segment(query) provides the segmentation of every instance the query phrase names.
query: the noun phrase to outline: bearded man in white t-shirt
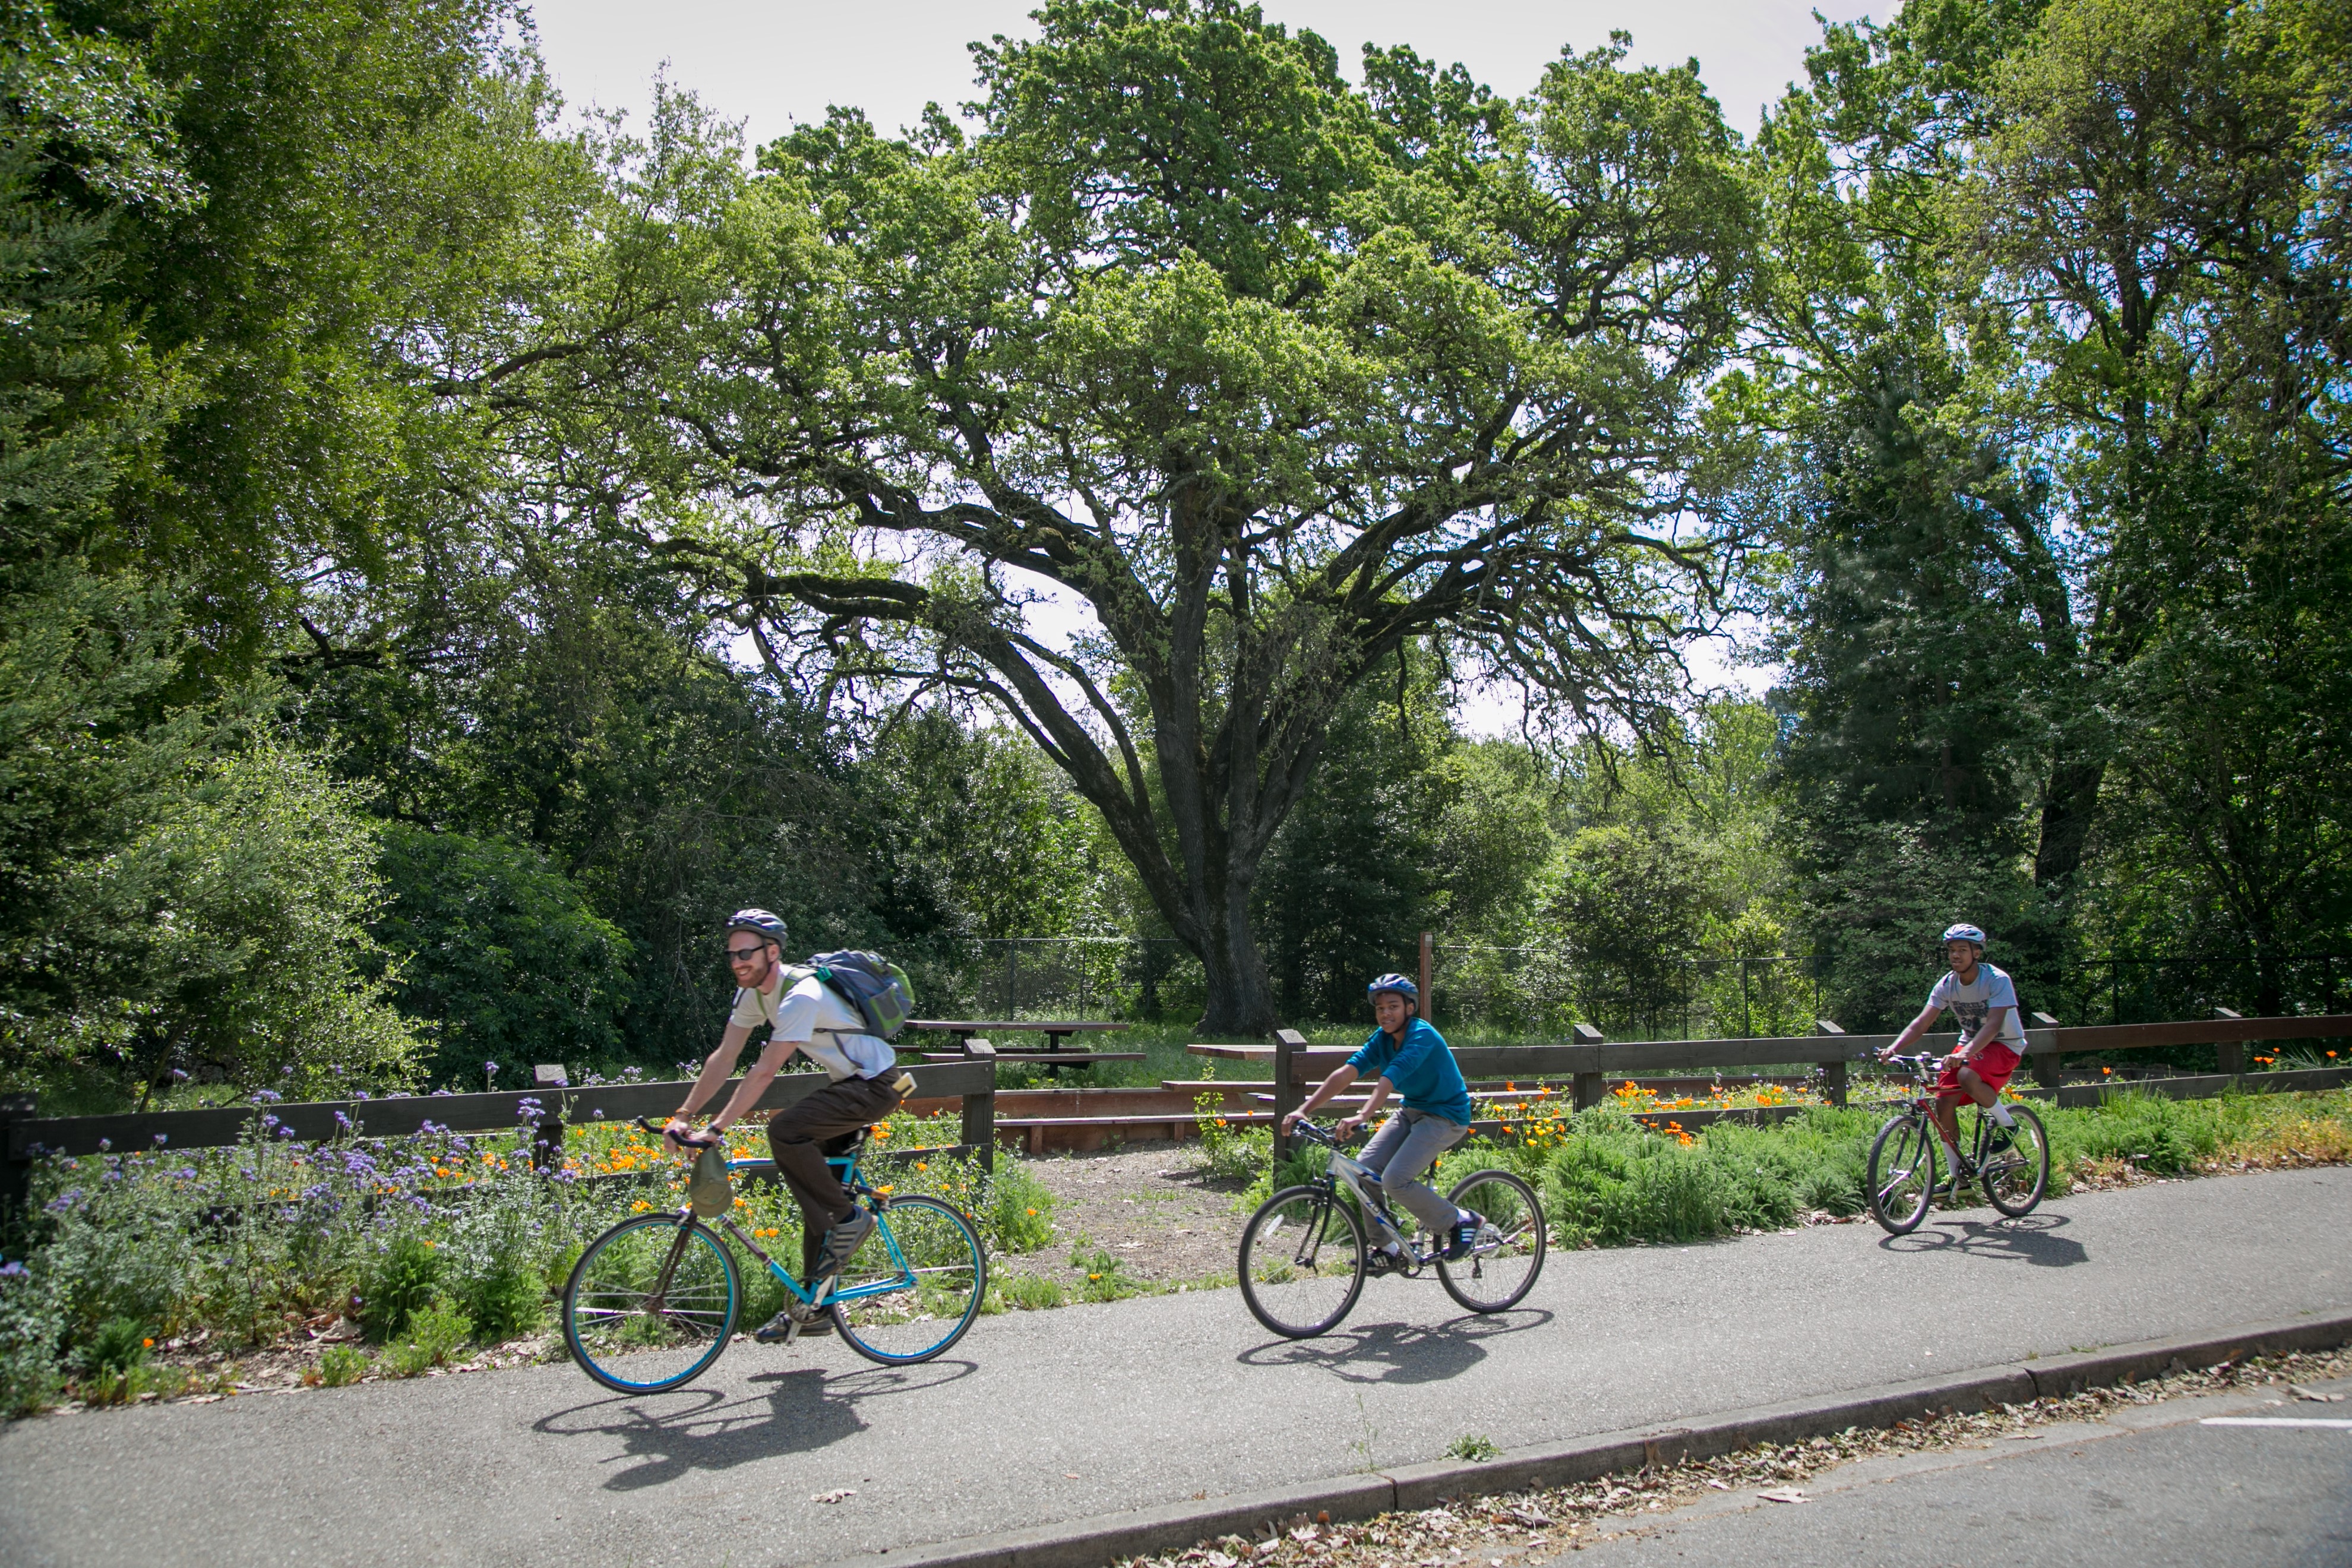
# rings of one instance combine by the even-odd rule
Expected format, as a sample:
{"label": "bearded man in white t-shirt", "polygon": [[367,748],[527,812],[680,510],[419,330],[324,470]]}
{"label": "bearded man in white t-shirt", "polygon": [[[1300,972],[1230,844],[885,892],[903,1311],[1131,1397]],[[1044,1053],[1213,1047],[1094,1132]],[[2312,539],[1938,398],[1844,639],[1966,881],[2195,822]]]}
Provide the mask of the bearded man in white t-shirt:
{"label": "bearded man in white t-shirt", "polygon": [[1946,1062],[1936,1086],[1937,1096],[1934,1110],[1955,1193],[1972,1171],[1958,1147],[1957,1103],[1965,1095],[1998,1124],[1988,1152],[2005,1151],[2015,1121],[1999,1098],[2021,1060],[2026,1044],[2019,1019],[2020,1006],[2013,981],[2005,972],[1982,961],[1987,938],[1982,929],[1963,922],[1946,929],[1942,942],[1948,970],[1934,985],[1924,1008],[1879,1056],[1888,1061],[1924,1034],[1948,1007],[1958,1022],[1958,1044]]}
{"label": "bearded man in white t-shirt", "polygon": [[[779,1173],[796,1199],[802,1218],[803,1277],[810,1284],[844,1268],[875,1226],[874,1217],[856,1204],[825,1161],[860,1130],[884,1121],[903,1098],[892,1046],[869,1033],[847,1002],[812,973],[794,978],[782,961],[787,928],[779,917],[757,908],[739,910],[726,924],[727,957],[738,986],[728,1026],[688,1096],[664,1131],[670,1145],[707,1142],[693,1135],[687,1119],[717,1094],[732,1072],[751,1033],[763,1024],[772,1027],[769,1042],[724,1109],[709,1124],[708,1133],[720,1135],[758,1103],[796,1049],[825,1070],[831,1082],[770,1117],[766,1130]],[[762,1343],[782,1339],[789,1321],[798,1318],[801,1337],[830,1331],[830,1316],[794,1304],[754,1333]]]}

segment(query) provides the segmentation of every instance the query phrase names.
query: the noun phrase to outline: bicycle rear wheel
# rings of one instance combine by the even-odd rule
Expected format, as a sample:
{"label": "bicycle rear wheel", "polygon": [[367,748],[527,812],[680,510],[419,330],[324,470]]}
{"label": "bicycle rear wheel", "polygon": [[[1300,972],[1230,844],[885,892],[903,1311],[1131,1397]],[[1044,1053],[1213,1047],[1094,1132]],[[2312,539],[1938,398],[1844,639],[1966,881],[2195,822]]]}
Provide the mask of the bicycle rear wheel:
{"label": "bicycle rear wheel", "polygon": [[2010,1148],[1995,1153],[1986,1145],[2002,1131],[1988,1115],[1979,1112],[1982,1124],[1978,1147],[1985,1152],[1979,1159],[1979,1182],[1988,1199],[2003,1215],[2019,1218],[2035,1208],[2046,1192],[2049,1171],[2047,1137],[2036,1112],[2022,1104],[2009,1107],[2015,1125],[2010,1132]]}
{"label": "bicycle rear wheel", "polygon": [[945,1352],[961,1339],[977,1314],[986,1289],[986,1254],[968,1221],[950,1205],[927,1195],[910,1194],[889,1199],[883,1206],[876,1233],[841,1273],[836,1289],[844,1292],[897,1282],[900,1289],[842,1302],[830,1309],[836,1328],[856,1353],[885,1365],[901,1365],[926,1361]]}
{"label": "bicycle rear wheel", "polygon": [[1245,1226],[1239,1251],[1239,1283],[1249,1311],[1267,1329],[1285,1337],[1304,1338],[1323,1334],[1343,1319],[1360,1291],[1366,1270],[1365,1242],[1360,1222],[1352,1208],[1331,1193],[1309,1185],[1278,1191],[1255,1213]]}
{"label": "bicycle rear wheel", "polygon": [[725,1349],[741,1300],[740,1280],[732,1258],[712,1231],[672,1214],[652,1214],[624,1221],[591,1243],[575,1266],[562,1298],[562,1324],[567,1346],[583,1371],[597,1382],[622,1394],[642,1394],[677,1387],[703,1373]]}
{"label": "bicycle rear wheel", "polygon": [[1457,1207],[1477,1214],[1484,1221],[1471,1256],[1455,1262],[1438,1261],[1438,1275],[1446,1291],[1461,1307],[1480,1313],[1500,1312],[1517,1305],[1532,1287],[1540,1272],[1547,1247],[1546,1226],[1538,1198],[1527,1183],[1508,1173],[1490,1169],[1475,1173],[1456,1184],[1448,1196]]}
{"label": "bicycle rear wheel", "polygon": [[1936,1136],[1924,1116],[1906,1114],[1890,1119],[1878,1132],[1868,1155],[1866,1179],[1871,1214],[1890,1235],[1904,1235],[1916,1228],[1927,1215],[1936,1184]]}

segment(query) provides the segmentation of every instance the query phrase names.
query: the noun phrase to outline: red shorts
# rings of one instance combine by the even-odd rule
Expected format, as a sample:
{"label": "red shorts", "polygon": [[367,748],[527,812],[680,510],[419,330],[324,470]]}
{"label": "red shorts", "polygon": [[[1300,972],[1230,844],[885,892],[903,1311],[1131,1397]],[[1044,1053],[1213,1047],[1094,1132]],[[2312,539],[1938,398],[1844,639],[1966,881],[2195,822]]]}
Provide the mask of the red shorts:
{"label": "red shorts", "polygon": [[[1987,1045],[1969,1065],[1990,1089],[1997,1093],[2006,1086],[2021,1059],[2018,1054],[1998,1041]],[[1958,1099],[1966,1095],[1958,1079],[1958,1067],[1948,1059],[1936,1086],[1939,1100]]]}

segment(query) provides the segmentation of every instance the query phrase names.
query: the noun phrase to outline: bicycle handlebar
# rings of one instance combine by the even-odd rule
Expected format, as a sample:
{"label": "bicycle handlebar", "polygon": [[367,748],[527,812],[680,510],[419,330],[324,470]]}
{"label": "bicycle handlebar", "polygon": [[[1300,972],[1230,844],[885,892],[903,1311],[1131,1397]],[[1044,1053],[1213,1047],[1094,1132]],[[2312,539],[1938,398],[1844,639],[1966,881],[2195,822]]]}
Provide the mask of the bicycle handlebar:
{"label": "bicycle handlebar", "polygon": [[[704,1148],[721,1144],[724,1141],[721,1135],[707,1132],[697,1134],[691,1133],[677,1140],[683,1147]],[[657,1138],[667,1136],[667,1121],[642,1116],[633,1120],[640,1129]]]}

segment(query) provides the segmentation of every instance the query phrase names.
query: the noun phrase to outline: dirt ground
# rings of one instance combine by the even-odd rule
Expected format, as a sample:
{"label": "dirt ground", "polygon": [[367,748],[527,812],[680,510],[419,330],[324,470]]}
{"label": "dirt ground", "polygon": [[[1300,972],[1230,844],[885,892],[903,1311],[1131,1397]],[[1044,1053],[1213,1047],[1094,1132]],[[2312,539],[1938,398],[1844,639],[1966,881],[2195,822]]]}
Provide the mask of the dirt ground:
{"label": "dirt ground", "polygon": [[1020,1273],[1055,1276],[1075,1289],[1087,1272],[1070,1264],[1073,1249],[1091,1242],[1122,1262],[1126,1274],[1159,1284],[1229,1282],[1234,1274],[1240,1231],[1246,1215],[1234,1206],[1246,1184],[1239,1181],[1210,1182],[1197,1170],[1198,1144],[1157,1142],[1124,1150],[1063,1153],[1025,1160],[1024,1167],[1055,1194],[1055,1243],[1030,1255],[992,1255],[990,1268],[1000,1274]]}

